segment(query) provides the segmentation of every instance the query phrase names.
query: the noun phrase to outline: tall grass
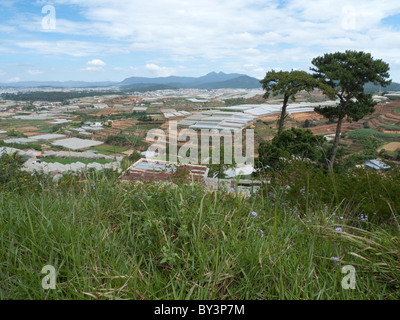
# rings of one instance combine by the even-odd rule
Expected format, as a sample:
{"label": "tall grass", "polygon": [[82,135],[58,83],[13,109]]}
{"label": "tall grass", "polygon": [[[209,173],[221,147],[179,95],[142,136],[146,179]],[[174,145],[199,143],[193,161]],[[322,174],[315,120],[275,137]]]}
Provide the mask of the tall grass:
{"label": "tall grass", "polygon": [[[310,205],[311,198],[307,196],[306,211],[287,203],[285,188],[271,186],[259,194],[246,198],[237,194],[222,192],[206,192],[200,185],[144,184],[118,183],[115,178],[99,174],[94,174],[78,179],[65,180],[58,184],[44,180],[39,192],[16,194],[10,191],[0,191],[0,299],[7,299],[394,299],[399,298],[400,271],[398,262],[400,251],[398,231],[369,224],[369,228],[355,227],[349,218],[339,219],[345,211],[345,206]],[[356,290],[345,290],[341,286],[343,265],[354,265],[357,271]],[[56,290],[43,290],[41,269],[46,265],[53,265],[57,271]],[[338,223],[346,233],[336,231]]]}

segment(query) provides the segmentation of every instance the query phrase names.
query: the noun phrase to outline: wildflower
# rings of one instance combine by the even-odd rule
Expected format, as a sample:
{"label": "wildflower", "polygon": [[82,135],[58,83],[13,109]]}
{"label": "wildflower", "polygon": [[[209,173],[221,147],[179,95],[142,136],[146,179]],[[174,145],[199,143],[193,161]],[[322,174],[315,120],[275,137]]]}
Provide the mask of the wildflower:
{"label": "wildflower", "polygon": [[339,228],[334,229],[338,232],[342,232],[342,228],[339,227]]}
{"label": "wildflower", "polygon": [[263,230],[259,230],[261,234],[261,238],[262,236],[263,238],[264,234]]}
{"label": "wildflower", "polygon": [[92,186],[93,190],[95,190],[96,185],[94,184],[90,185]]}
{"label": "wildflower", "polygon": [[257,213],[253,211],[251,214],[255,217],[259,216],[258,215]]}
{"label": "wildflower", "polygon": [[339,265],[339,262],[337,262],[341,260],[337,257],[331,257],[331,261],[332,260],[336,261],[336,265]]}
{"label": "wildflower", "polygon": [[197,198],[197,196],[192,195],[191,197],[193,200]]}
{"label": "wildflower", "polygon": [[90,235],[92,236],[92,241],[96,240],[95,239],[95,238],[94,234]]}
{"label": "wildflower", "polygon": [[373,215],[376,215],[376,212],[374,212]]}
{"label": "wildflower", "polygon": [[345,219],[343,218],[345,217],[340,217],[341,220]]}

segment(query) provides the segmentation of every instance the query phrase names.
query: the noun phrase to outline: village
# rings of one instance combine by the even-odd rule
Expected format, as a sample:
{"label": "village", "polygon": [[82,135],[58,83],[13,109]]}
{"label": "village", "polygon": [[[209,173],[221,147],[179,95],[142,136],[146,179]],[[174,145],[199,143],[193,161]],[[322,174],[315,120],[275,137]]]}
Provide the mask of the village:
{"label": "village", "polygon": [[[151,143],[146,140],[148,132],[155,129],[164,130],[168,136],[170,122],[175,121],[179,130],[190,129],[197,131],[206,130],[215,135],[223,131],[236,132],[248,129],[254,130],[254,149],[256,153],[259,143],[272,139],[276,132],[276,123],[279,118],[282,100],[278,98],[264,99],[261,90],[250,89],[198,90],[181,90],[146,92],[141,95],[107,95],[78,98],[61,102],[0,100],[0,129],[1,153],[12,153],[17,152],[26,159],[23,169],[29,172],[38,172],[51,175],[54,180],[60,180],[65,173],[77,173],[87,170],[116,170],[122,174],[122,180],[164,180],[176,170],[170,170],[168,161],[158,153],[147,151]],[[400,146],[398,137],[400,133],[400,116],[396,93],[392,93],[385,96],[373,96],[378,103],[375,113],[366,117],[360,122],[344,124],[342,144],[352,153],[362,151],[362,144],[356,133],[376,132],[381,142],[382,155],[393,159]],[[338,101],[330,101],[317,90],[309,94],[303,91],[297,95],[296,102],[289,104],[286,128],[297,127],[311,130],[314,134],[325,136],[329,141],[333,138],[335,131],[335,123],[329,123],[320,115],[314,112],[316,106],[334,106]],[[236,185],[243,186],[249,191],[259,182],[251,183],[251,177],[255,169],[252,165],[243,165],[224,167],[222,172],[217,173],[205,165],[188,167],[191,173],[202,172],[201,177],[210,188],[225,186],[232,191]],[[390,167],[380,160],[370,159],[376,162],[368,161],[361,165],[380,170],[386,170]],[[178,167],[180,160],[172,162]],[[185,142],[178,142],[181,147]],[[153,176],[154,171],[160,172]]]}

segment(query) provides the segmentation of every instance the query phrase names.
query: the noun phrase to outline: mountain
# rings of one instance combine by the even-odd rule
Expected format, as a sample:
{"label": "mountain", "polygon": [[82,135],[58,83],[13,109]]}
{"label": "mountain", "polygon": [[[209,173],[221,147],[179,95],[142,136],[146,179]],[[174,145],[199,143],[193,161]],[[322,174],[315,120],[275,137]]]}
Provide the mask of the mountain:
{"label": "mountain", "polygon": [[376,93],[388,91],[400,91],[400,83],[393,82],[388,86],[384,87],[377,85],[372,84],[374,83],[367,83],[364,87],[365,92],[370,93]]}
{"label": "mountain", "polygon": [[121,88],[125,90],[133,90],[142,88],[147,86],[166,85],[175,88],[213,89],[230,88],[261,88],[261,85],[258,79],[250,77],[246,75],[234,73],[230,74],[212,72],[204,76],[196,78],[192,77],[178,77],[174,76],[158,78],[150,78],[136,77],[128,78],[121,82]]}
{"label": "mountain", "polygon": [[118,86],[122,90],[137,90],[144,91],[146,87],[153,88],[168,88],[172,89],[187,88],[209,89],[232,88],[261,88],[261,85],[258,79],[250,77],[246,75],[236,73],[226,74],[222,72],[212,72],[200,77],[183,77],[175,76],[151,78],[143,77],[133,77],[127,78],[120,82],[96,82],[74,81],[63,81],[21,82],[2,84],[0,82],[0,87],[10,87],[14,88],[31,87],[74,88],[103,87]]}

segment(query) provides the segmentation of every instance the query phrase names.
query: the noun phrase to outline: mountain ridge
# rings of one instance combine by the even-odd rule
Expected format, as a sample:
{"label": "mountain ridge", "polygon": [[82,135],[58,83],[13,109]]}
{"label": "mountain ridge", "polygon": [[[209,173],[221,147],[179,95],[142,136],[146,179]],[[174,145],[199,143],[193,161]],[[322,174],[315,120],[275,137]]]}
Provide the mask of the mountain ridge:
{"label": "mountain ridge", "polygon": [[11,83],[0,83],[0,87],[14,88],[35,87],[41,87],[62,88],[66,89],[73,88],[78,88],[105,87],[116,86],[123,90],[136,89],[147,87],[151,87],[164,86],[178,89],[183,88],[215,89],[218,88],[261,88],[260,80],[243,74],[235,73],[228,74],[221,72],[211,72],[203,76],[197,77],[173,76],[149,78],[151,77],[129,77],[119,82],[106,81],[102,82],[100,81],[96,82],[76,81],[26,81]]}

